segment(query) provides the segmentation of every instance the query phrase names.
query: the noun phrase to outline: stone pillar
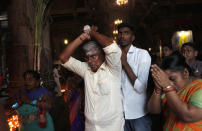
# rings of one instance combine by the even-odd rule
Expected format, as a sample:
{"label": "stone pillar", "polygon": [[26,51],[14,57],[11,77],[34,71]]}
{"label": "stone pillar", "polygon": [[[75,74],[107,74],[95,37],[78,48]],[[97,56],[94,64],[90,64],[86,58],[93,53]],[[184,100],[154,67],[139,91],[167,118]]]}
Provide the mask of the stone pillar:
{"label": "stone pillar", "polygon": [[33,25],[33,20],[34,10],[32,5],[32,1],[22,0],[12,0],[9,7],[8,12],[8,17],[9,27],[11,31],[11,38],[12,42],[8,45],[7,46],[9,49],[7,53],[7,57],[8,61],[7,66],[8,66],[10,85],[12,87],[22,87],[23,85],[23,78],[22,76],[24,72],[28,69],[33,69],[34,55],[34,46]]}

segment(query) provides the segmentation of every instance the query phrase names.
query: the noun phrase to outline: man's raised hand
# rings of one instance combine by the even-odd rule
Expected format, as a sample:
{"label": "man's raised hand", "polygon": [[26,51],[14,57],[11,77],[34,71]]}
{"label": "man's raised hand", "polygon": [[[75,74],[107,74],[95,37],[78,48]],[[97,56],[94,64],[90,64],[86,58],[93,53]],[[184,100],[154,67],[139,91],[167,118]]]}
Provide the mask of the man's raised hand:
{"label": "man's raised hand", "polygon": [[82,42],[86,40],[90,40],[90,35],[87,33],[82,33],[79,38],[80,38],[80,39]]}

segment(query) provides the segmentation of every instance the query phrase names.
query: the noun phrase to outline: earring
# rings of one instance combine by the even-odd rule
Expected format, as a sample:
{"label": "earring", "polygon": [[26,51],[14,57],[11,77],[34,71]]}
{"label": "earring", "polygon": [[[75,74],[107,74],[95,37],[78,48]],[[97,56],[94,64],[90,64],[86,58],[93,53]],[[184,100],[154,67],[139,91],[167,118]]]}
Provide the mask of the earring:
{"label": "earring", "polygon": [[189,72],[186,68],[184,71],[184,78],[189,79]]}

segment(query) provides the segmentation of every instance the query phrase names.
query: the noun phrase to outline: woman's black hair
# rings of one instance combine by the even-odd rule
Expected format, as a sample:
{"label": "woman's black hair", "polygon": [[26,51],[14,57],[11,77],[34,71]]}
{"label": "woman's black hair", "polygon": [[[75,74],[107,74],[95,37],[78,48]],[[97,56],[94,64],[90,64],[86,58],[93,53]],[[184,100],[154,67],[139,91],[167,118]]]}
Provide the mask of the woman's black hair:
{"label": "woman's black hair", "polygon": [[163,70],[170,70],[176,72],[181,71],[179,72],[183,72],[185,68],[189,71],[189,75],[192,76],[193,76],[193,73],[191,69],[187,63],[186,64],[185,58],[178,52],[176,52],[174,53],[169,56],[164,58],[162,62],[161,67]]}
{"label": "woman's black hair", "polygon": [[31,74],[38,82],[40,79],[40,74],[36,71],[30,70],[28,70],[24,72],[23,77],[26,78],[24,77],[28,74]]}

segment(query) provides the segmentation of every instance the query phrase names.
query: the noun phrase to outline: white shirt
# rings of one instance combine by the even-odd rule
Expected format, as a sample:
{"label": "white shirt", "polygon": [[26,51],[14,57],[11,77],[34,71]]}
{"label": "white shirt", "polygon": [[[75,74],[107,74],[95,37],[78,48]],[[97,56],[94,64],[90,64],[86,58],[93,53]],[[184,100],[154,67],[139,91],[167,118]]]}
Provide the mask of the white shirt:
{"label": "white shirt", "polygon": [[123,97],[123,104],[125,116],[125,119],[135,119],[139,118],[143,116],[147,113],[146,108],[146,91],[148,78],[151,62],[151,58],[147,51],[143,49],[137,48],[132,45],[131,46],[127,54],[127,61],[137,78],[133,86],[124,70],[122,70],[122,75],[121,77]]}
{"label": "white shirt", "polygon": [[86,62],[81,62],[71,57],[70,58],[63,66],[76,73],[81,76],[84,80],[85,84],[85,115],[86,119],[85,120],[85,131],[123,131],[124,122],[123,111],[122,101],[121,86],[121,73],[122,67],[120,58],[121,56],[121,51],[119,47],[118,47],[116,43],[113,43],[103,49],[106,55],[106,60],[97,71],[98,72],[92,72],[90,68]]}

